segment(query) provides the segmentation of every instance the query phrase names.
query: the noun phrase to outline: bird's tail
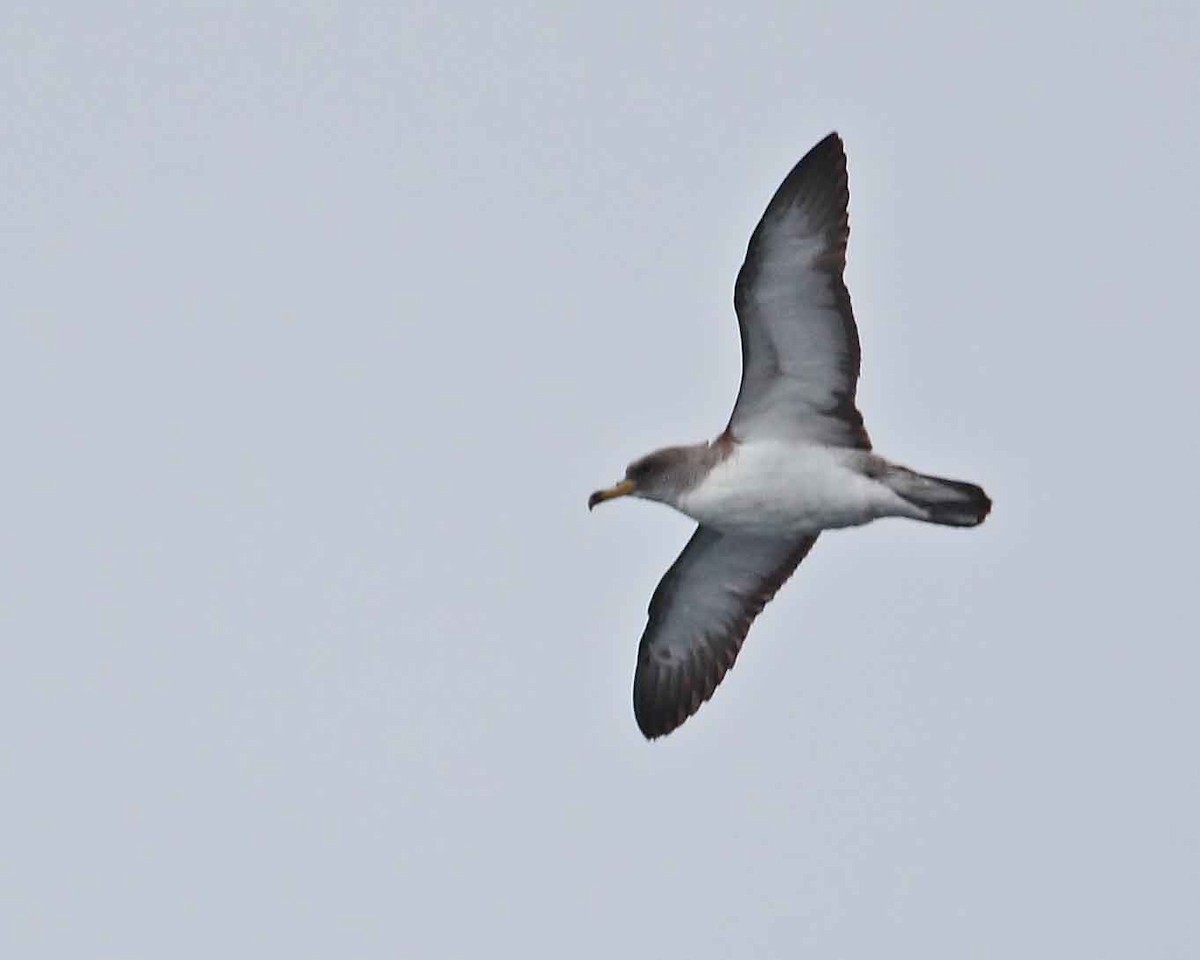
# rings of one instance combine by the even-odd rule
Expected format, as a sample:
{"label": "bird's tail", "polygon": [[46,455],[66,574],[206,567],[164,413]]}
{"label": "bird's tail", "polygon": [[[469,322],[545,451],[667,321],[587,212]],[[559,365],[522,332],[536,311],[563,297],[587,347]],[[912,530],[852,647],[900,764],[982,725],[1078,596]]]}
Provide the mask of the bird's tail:
{"label": "bird's tail", "polygon": [[906,501],[924,512],[924,521],[937,524],[962,527],[971,527],[983,523],[993,504],[981,487],[971,483],[920,474],[902,467],[891,465],[882,481]]}

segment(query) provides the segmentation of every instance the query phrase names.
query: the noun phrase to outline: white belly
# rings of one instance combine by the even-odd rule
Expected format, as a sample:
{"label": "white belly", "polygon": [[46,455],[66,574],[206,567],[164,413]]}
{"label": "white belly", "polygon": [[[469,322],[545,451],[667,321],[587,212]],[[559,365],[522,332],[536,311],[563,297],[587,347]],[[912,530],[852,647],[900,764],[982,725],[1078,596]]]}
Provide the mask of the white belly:
{"label": "white belly", "polygon": [[861,455],[854,451],[766,441],[740,444],[728,458],[715,466],[697,487],[681,496],[677,508],[699,522],[727,532],[772,536],[809,536],[825,529],[859,525],[884,515],[912,514],[912,508],[885,487],[856,470],[853,463]]}

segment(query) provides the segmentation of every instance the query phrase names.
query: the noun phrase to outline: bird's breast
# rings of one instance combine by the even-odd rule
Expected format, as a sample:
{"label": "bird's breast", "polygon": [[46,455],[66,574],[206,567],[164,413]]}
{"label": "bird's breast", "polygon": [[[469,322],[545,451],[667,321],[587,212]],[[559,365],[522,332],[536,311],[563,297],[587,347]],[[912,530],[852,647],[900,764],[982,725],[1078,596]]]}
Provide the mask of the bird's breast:
{"label": "bird's breast", "polygon": [[726,459],[715,465],[699,484],[680,497],[676,508],[699,522],[727,532],[766,536],[805,536],[825,529],[857,525],[879,516],[875,503],[877,485],[853,467],[853,451],[802,444],[769,441],[740,443]]}

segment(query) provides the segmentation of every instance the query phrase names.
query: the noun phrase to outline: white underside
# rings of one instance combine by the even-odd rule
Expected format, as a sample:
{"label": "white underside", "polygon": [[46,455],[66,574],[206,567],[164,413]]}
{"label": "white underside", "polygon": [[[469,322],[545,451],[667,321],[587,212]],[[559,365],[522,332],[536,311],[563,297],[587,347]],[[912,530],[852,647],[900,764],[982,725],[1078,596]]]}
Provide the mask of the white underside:
{"label": "white underside", "polygon": [[768,536],[806,536],[827,529],[860,525],[887,515],[923,519],[926,513],[862,472],[864,454],[860,451],[770,440],[740,443],[729,457],[714,467],[697,487],[680,497],[677,509],[701,523],[726,532]]}

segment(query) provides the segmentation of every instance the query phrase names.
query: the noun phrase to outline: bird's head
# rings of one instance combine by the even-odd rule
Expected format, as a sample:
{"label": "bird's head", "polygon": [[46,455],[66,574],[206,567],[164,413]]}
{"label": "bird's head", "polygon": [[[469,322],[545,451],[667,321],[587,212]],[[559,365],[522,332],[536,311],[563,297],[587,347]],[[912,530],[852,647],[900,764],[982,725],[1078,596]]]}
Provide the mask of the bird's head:
{"label": "bird's head", "polygon": [[625,496],[633,496],[674,505],[680,494],[692,484],[696,471],[695,447],[668,447],[653,452],[631,463],[626,470],[624,479],[611,487],[594,492],[588,499],[589,510],[605,501]]}

